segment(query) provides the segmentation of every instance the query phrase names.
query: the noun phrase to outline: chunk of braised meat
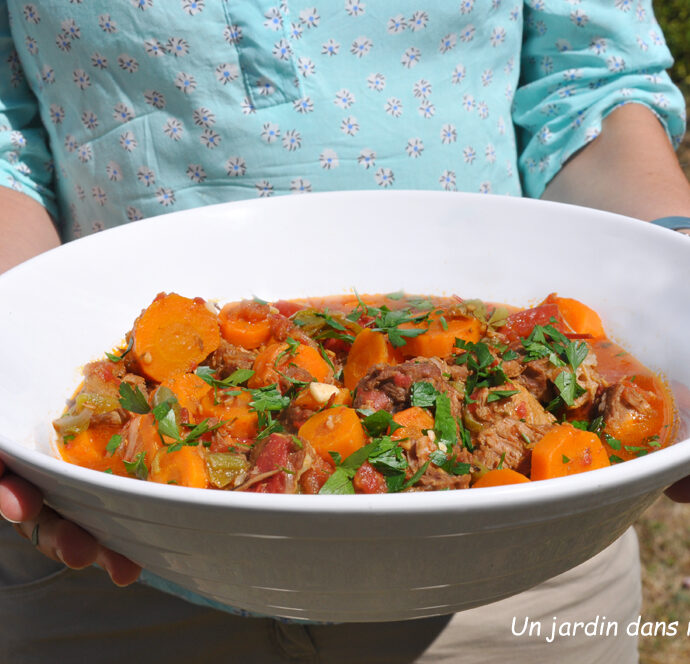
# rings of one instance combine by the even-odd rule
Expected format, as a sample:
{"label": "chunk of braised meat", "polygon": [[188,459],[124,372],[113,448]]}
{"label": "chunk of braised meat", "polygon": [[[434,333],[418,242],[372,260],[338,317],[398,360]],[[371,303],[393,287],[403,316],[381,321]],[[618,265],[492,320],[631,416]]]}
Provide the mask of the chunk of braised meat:
{"label": "chunk of braised meat", "polygon": [[[417,482],[408,490],[413,491],[426,491],[448,489],[461,489],[468,488],[470,483],[470,474],[458,475],[451,474],[431,463]],[[399,446],[403,449],[409,465],[405,475],[408,480],[426,464],[431,454],[439,449],[435,442],[425,435],[420,435],[401,440]],[[463,448],[457,448],[454,457],[457,462],[472,463],[471,455]]]}
{"label": "chunk of braised meat", "polygon": [[[463,421],[471,433],[472,442],[475,448],[473,453],[476,460],[491,469],[496,468],[503,458],[503,467],[512,469],[528,474],[531,456],[531,445],[539,440],[556,422],[555,417],[546,411],[531,393],[520,384],[510,384],[495,388],[478,388],[472,395],[473,403],[469,404]],[[516,394],[489,401],[489,395],[496,390],[511,390],[518,389]]]}
{"label": "chunk of braised meat", "polygon": [[432,384],[437,391],[448,394],[451,405],[451,413],[455,416],[461,416],[463,396],[443,375],[450,375],[449,367],[442,361],[432,358],[418,358],[394,366],[381,364],[375,365],[358,383],[354,404],[354,408],[368,408],[374,410],[384,410],[395,413],[410,406],[410,395],[412,385],[417,382],[427,382]]}
{"label": "chunk of braised meat", "polygon": [[299,478],[310,467],[315,454],[312,447],[301,441],[297,442],[290,436],[279,434],[271,434],[266,438],[256,442],[250,454],[251,469],[244,484],[238,489],[252,492],[267,493],[297,493],[299,488]]}
{"label": "chunk of braised meat", "polygon": [[84,381],[80,390],[75,399],[80,405],[93,411],[91,419],[91,424],[112,424],[116,425],[124,423],[129,417],[128,413],[120,407],[119,401],[120,397],[119,389],[122,382],[138,388],[144,396],[148,397],[146,382],[143,377],[127,372],[125,365],[121,362],[113,362],[108,359],[90,363],[85,366],[83,371]]}
{"label": "chunk of braised meat", "polygon": [[615,437],[619,434],[624,435],[629,431],[649,429],[649,435],[653,434],[661,423],[662,418],[659,414],[659,397],[654,393],[644,389],[638,385],[626,380],[615,384],[605,389],[597,405],[597,414],[603,417],[604,429]]}
{"label": "chunk of braised meat", "polygon": [[[560,373],[564,371],[571,371],[568,367],[556,366],[546,357],[526,362],[515,360],[504,363],[504,371],[509,378],[522,385],[542,404],[549,404],[558,394],[555,382]],[[607,382],[598,372],[596,355],[590,351],[578,367],[576,373],[577,383],[584,389],[584,393],[575,399],[572,405],[565,408],[564,412],[570,419],[577,418],[588,419],[603,390],[608,386]]]}
{"label": "chunk of braised meat", "polygon": [[221,380],[227,377],[238,369],[251,369],[255,358],[259,351],[247,350],[221,339],[218,349],[209,355],[204,364],[208,365],[212,369],[216,371],[216,378]]}
{"label": "chunk of braised meat", "polygon": [[299,488],[301,493],[310,494],[318,494],[322,487],[333,472],[333,467],[319,455],[314,452],[307,458],[312,460],[308,468],[304,468],[307,464],[303,464],[303,471],[299,478]]}
{"label": "chunk of braised meat", "polygon": [[297,403],[293,400],[280,414],[279,419],[287,431],[291,433],[296,433],[299,429],[310,417],[323,408],[322,404],[303,404]]}

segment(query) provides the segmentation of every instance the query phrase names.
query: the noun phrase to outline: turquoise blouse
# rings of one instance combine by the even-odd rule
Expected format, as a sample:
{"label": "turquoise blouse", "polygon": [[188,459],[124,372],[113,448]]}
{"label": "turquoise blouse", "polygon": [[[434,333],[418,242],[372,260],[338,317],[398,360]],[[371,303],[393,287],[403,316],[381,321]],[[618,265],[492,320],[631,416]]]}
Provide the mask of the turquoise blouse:
{"label": "turquoise blouse", "polygon": [[325,0],[5,0],[0,7],[0,183],[24,192],[43,203],[57,219],[64,240],[164,212],[224,201],[283,194],[344,189],[439,189],[538,197],[563,162],[600,132],[602,118],[621,103],[642,103],[655,111],[675,145],[680,141],[685,124],[683,99],[664,71],[672,62],[648,0],[456,0],[452,2]]}

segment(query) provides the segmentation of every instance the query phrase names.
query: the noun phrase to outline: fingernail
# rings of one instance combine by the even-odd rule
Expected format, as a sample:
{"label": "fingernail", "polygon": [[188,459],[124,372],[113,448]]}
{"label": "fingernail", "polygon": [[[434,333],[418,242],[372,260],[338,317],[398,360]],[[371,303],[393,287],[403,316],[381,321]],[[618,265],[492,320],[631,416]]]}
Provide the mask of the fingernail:
{"label": "fingernail", "polygon": [[62,551],[60,549],[56,549],[55,552],[56,557],[62,562],[62,564],[66,565],[63,555]]}
{"label": "fingernail", "polygon": [[0,508],[0,516],[5,520],[13,524],[17,524],[22,522],[20,521],[9,518]]}

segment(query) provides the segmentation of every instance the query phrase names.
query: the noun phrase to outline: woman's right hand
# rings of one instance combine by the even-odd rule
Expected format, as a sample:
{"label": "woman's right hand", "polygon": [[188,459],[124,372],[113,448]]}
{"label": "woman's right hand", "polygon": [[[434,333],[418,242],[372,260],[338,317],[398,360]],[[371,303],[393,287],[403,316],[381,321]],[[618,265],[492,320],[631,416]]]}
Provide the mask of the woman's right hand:
{"label": "woman's right hand", "polygon": [[127,558],[104,547],[92,536],[77,525],[60,517],[54,510],[44,505],[41,493],[37,488],[9,471],[0,460],[0,515],[12,523],[19,534],[31,541],[41,553],[54,560],[60,562],[73,569],[82,569],[95,563],[108,572],[113,582],[119,586],[126,586],[132,583],[138,578],[141,568]]}

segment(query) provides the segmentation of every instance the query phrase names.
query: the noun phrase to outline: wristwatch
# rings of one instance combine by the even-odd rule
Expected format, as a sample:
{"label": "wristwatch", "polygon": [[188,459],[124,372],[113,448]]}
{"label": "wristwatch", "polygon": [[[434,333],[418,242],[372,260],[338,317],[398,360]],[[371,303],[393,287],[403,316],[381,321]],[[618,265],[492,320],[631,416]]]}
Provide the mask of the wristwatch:
{"label": "wristwatch", "polygon": [[690,236],[690,217],[682,216],[670,216],[652,220],[650,223],[674,230],[675,230],[684,234]]}

